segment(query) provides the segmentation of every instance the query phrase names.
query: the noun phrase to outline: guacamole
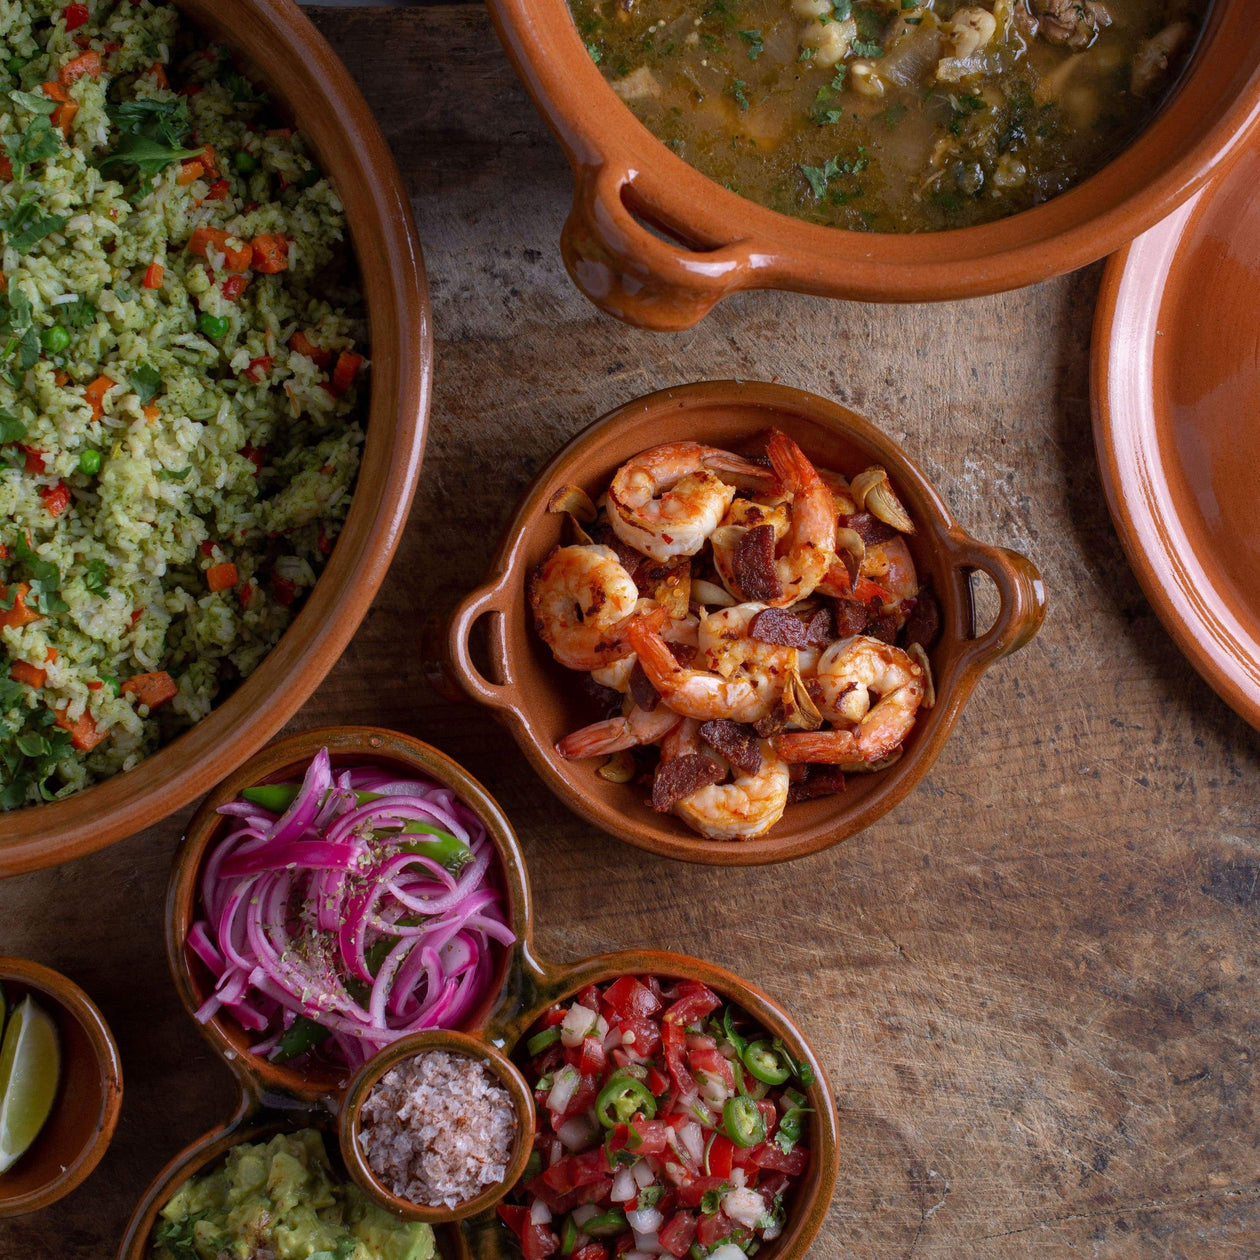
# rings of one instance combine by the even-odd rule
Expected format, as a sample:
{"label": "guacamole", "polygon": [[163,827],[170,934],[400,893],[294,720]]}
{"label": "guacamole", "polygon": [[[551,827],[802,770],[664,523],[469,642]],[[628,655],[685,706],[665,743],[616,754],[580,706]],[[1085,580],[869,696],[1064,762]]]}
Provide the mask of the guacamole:
{"label": "guacamole", "polygon": [[149,1253],[150,1260],[252,1260],[265,1255],[270,1260],[434,1260],[434,1236],[428,1224],[400,1222],[368,1199],[353,1185],[336,1178],[329,1163],[321,1133],[308,1129],[276,1136],[264,1144],[241,1144],[229,1150],[219,1170],[185,1181],[161,1211]]}

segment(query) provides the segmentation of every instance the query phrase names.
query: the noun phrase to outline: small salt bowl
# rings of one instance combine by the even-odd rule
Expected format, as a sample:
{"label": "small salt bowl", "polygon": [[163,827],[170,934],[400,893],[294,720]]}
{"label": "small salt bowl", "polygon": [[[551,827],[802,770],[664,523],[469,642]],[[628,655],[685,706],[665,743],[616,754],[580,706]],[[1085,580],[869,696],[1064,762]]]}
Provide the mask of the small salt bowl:
{"label": "small salt bowl", "polygon": [[[346,1089],[339,1116],[339,1143],[346,1169],[361,1189],[383,1207],[404,1218],[438,1224],[467,1219],[492,1208],[506,1196],[523,1174],[533,1147],[535,1123],[532,1093],[524,1077],[502,1052],[477,1037],[446,1030],[430,1030],[400,1039],[366,1062]],[[374,1089],[390,1071],[410,1060],[435,1051],[466,1058],[488,1070],[506,1090],[517,1126],[503,1177],[453,1206],[413,1202],[394,1193],[374,1172],[363,1142],[372,1127],[363,1110]]]}

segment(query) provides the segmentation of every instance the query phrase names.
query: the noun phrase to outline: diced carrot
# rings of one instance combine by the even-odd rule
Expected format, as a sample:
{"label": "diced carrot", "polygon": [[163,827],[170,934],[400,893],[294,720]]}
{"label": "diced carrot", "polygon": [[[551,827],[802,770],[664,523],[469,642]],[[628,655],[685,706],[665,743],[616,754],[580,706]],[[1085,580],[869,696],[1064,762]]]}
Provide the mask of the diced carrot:
{"label": "diced carrot", "polygon": [[149,289],[157,289],[162,287],[164,279],[164,264],[153,262],[147,267],[142,283],[143,287]]}
{"label": "diced carrot", "polygon": [[100,680],[89,680],[86,685],[90,691],[99,691],[104,687],[104,683]]}
{"label": "diced carrot", "polygon": [[261,356],[250,361],[249,365],[242,374],[254,383],[261,383],[270,373],[274,363],[272,356]]}
{"label": "diced carrot", "polygon": [[272,274],[284,271],[288,266],[288,256],[289,242],[285,236],[278,234],[261,234],[253,238],[252,245],[253,266],[258,271],[265,274]]}
{"label": "diced carrot", "polygon": [[9,551],[6,545],[0,542],[0,560],[9,558]]}
{"label": "diced carrot", "polygon": [[27,606],[26,600],[31,588],[28,583],[19,582],[14,585],[13,603],[11,608],[5,608],[9,600],[9,589],[0,583],[0,628],[19,628],[39,619],[43,615]]}
{"label": "diced carrot", "polygon": [[[24,683],[36,689],[42,688],[47,680],[47,671],[41,667],[17,659],[12,665],[9,674],[10,678],[16,681]],[[46,662],[54,662],[59,654],[55,648],[49,648],[46,655]]]}
{"label": "diced carrot", "polygon": [[84,396],[91,406],[93,420],[99,420],[104,412],[104,395],[117,383],[105,375],[100,375],[86,386]]}
{"label": "diced carrot", "polygon": [[208,178],[215,179],[219,177],[220,173],[217,166],[217,155],[213,145],[205,144],[202,149],[201,160]]}
{"label": "diced carrot", "polygon": [[236,301],[249,285],[249,279],[246,275],[234,274],[226,278],[221,285],[221,290],[227,300]]}
{"label": "diced carrot", "polygon": [[80,108],[78,103],[71,101],[60,105],[54,110],[51,119],[53,125],[59,127],[65,137],[69,136],[73,121]]}
{"label": "diced carrot", "polygon": [[159,417],[160,413],[158,406],[155,404],[142,405],[142,412],[149,424],[155,423]]}
{"label": "diced carrot", "polygon": [[204,199],[206,201],[219,201],[223,200],[228,196],[230,189],[229,181],[225,179],[220,178],[214,180],[211,184]]}
{"label": "diced carrot", "polygon": [[43,453],[38,449],[18,443],[19,448],[25,455],[24,471],[29,475],[36,475],[43,474],[46,470]]}
{"label": "diced carrot", "polygon": [[38,492],[44,503],[45,508],[52,517],[57,518],[65,511],[71,500],[71,490],[64,481],[59,481],[54,487],[39,487]]}
{"label": "diced carrot", "polygon": [[170,675],[164,671],[153,672],[135,675],[123,682],[120,689],[122,694],[136,694],[138,703],[146,705],[151,711],[173,698],[177,693],[178,689]]}
{"label": "diced carrot", "polygon": [[45,658],[46,663],[55,663],[59,657],[59,651],[54,647],[48,647]]}
{"label": "diced carrot", "polygon": [[59,388],[64,386],[69,382],[70,378],[68,373],[62,369],[55,369],[54,374],[54,379],[55,383]]}
{"label": "diced carrot", "polygon": [[216,250],[224,255],[225,265],[229,271],[242,272],[249,268],[253,255],[252,247],[243,243],[239,248],[227,242],[236,239],[224,230],[210,227],[198,227],[190,236],[187,247],[189,251],[195,255],[205,258],[209,247],[213,246]]}
{"label": "diced carrot", "polygon": [[225,562],[211,566],[206,571],[206,577],[208,588],[212,591],[218,591],[231,588],[237,585],[239,581],[237,566],[231,562]]}
{"label": "diced carrot", "polygon": [[164,65],[159,62],[153,64],[146,73],[153,76],[157,85],[162,88],[167,88],[169,85]]}
{"label": "diced carrot", "polygon": [[49,81],[41,84],[41,89],[48,98],[63,103],[69,102],[71,99],[65,87],[60,83],[56,81]]}
{"label": "diced carrot", "polygon": [[59,81],[64,86],[69,86],[82,77],[88,76],[94,79],[99,78],[102,72],[102,65],[99,53],[94,50],[89,50],[65,63],[61,68],[59,74]]}
{"label": "diced carrot", "polygon": [[13,177],[13,169],[11,159],[6,155],[0,153],[0,178],[10,182]]}
{"label": "diced carrot", "polygon": [[178,186],[188,186],[201,177],[204,172],[204,165],[198,159],[188,159],[183,162],[175,181]]}
{"label": "diced carrot", "polygon": [[355,352],[343,351],[339,355],[331,377],[330,387],[333,394],[338,397],[342,396],[352,385],[358,373],[363,362],[363,357]]}
{"label": "diced carrot", "polygon": [[300,329],[291,335],[288,345],[291,351],[309,358],[319,367],[324,370],[328,369],[332,362],[333,354],[331,350],[318,346],[312,342],[305,332]]}
{"label": "diced carrot", "polygon": [[67,717],[68,706],[55,711],[55,724],[70,733],[72,746],[80,751],[91,751],[103,738],[89,712],[85,710],[79,718],[72,722]]}

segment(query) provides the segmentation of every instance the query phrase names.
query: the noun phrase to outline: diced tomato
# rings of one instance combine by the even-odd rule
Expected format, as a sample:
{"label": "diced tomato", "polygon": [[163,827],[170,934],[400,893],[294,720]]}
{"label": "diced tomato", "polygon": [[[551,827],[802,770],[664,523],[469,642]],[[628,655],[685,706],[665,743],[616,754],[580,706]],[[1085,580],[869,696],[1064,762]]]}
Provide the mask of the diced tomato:
{"label": "diced tomato", "polygon": [[696,1236],[698,1224],[697,1218],[689,1212],[680,1211],[661,1228],[658,1234],[658,1243],[670,1255],[681,1258],[685,1256]]}
{"label": "diced tomato", "polygon": [[612,1255],[612,1260],[617,1260],[635,1250],[636,1246],[634,1238],[631,1233],[627,1232],[619,1237],[614,1244]]}
{"label": "diced tomato", "polygon": [[99,420],[104,412],[104,396],[116,383],[106,375],[100,375],[86,386],[84,396],[92,409],[92,420]]}
{"label": "diced tomato", "polygon": [[91,751],[103,738],[89,712],[85,710],[78,719],[72,721],[67,717],[68,705],[55,712],[55,724],[70,733],[72,746],[79,751]]}
{"label": "diced tomato", "polygon": [[802,1175],[808,1166],[809,1160],[809,1151],[798,1145],[786,1154],[774,1143],[765,1143],[753,1148],[751,1155],[751,1162],[758,1167],[783,1172],[793,1177]]}
{"label": "diced tomato", "polygon": [[288,345],[290,350],[311,359],[315,364],[323,370],[327,370],[332,364],[333,355],[332,351],[316,345],[303,330],[298,329],[290,338]]}
{"label": "diced tomato", "polygon": [[204,174],[204,166],[198,159],[187,159],[181,163],[180,170],[176,177],[175,183],[181,187],[190,185]]}
{"label": "diced tomato", "polygon": [[338,356],[336,364],[333,370],[329,386],[331,393],[336,397],[341,397],[352,385],[363,363],[363,357],[355,352],[343,351]]}
{"label": "diced tomato", "polygon": [[693,1072],[702,1072],[720,1079],[729,1091],[734,1089],[734,1077],[731,1063],[715,1048],[699,1047],[689,1051],[688,1057],[691,1069]]}
{"label": "diced tomato", "polygon": [[120,689],[122,694],[136,694],[138,703],[146,705],[151,711],[176,696],[178,689],[170,675],[164,671],[155,671],[132,676],[123,682]]}
{"label": "diced tomato", "polygon": [[164,265],[154,262],[147,267],[142,283],[143,287],[147,289],[157,289],[162,287],[164,278]]}
{"label": "diced tomato", "polygon": [[707,1155],[707,1172],[711,1177],[728,1178],[734,1165],[735,1144],[725,1134],[715,1132],[708,1146]]}
{"label": "diced tomato", "polygon": [[231,562],[225,562],[211,566],[206,571],[207,587],[214,592],[229,589],[237,585],[239,581],[237,566]]}
{"label": "diced tomato", "polygon": [[719,1189],[726,1184],[726,1178],[721,1176],[696,1177],[685,1185],[678,1187],[678,1202],[684,1207],[699,1207],[706,1193]]}
{"label": "diced tomato", "polygon": [[681,995],[665,1012],[662,1018],[665,1023],[676,1023],[685,1026],[698,1024],[702,1019],[721,1005],[721,999],[704,985],[697,981],[685,980],[679,983],[678,990]]}
{"label": "diced tomato", "polygon": [[272,356],[260,356],[250,361],[248,366],[242,374],[255,383],[259,383],[270,375],[274,362]]}
{"label": "diced tomato", "polygon": [[59,73],[59,80],[62,85],[68,86],[74,83],[79,79],[86,76],[94,79],[99,78],[102,72],[102,65],[99,54],[94,50],[89,50],[63,64]]}
{"label": "diced tomato", "polygon": [[46,470],[43,453],[37,449],[23,444],[18,444],[25,456],[24,470],[29,475],[43,474]]}
{"label": "diced tomato", "polygon": [[71,3],[64,8],[62,15],[66,31],[71,33],[86,24],[90,19],[90,11],[87,4],[81,3]]}
{"label": "diced tomato", "polygon": [[710,1247],[730,1237],[740,1228],[733,1220],[720,1211],[714,1215],[702,1216],[698,1222],[696,1240],[701,1246]]}
{"label": "diced tomato", "polygon": [[778,1114],[773,1102],[768,1099],[759,1100],[757,1105],[765,1122],[767,1138],[772,1138],[778,1126]]}
{"label": "diced tomato", "polygon": [[627,975],[620,978],[610,985],[603,995],[604,1001],[619,1015],[626,1019],[650,1017],[659,1013],[663,1005],[650,989],[633,976]]}
{"label": "diced tomato", "polygon": [[236,274],[228,277],[222,282],[221,289],[226,299],[230,301],[236,301],[249,285],[249,278],[244,275]]}
{"label": "diced tomato", "polygon": [[665,1093],[669,1086],[669,1079],[654,1066],[648,1066],[646,1083],[651,1093],[655,1096]]}
{"label": "diced tomato", "polygon": [[581,1114],[590,1109],[594,1104],[601,1088],[601,1083],[597,1077],[582,1075],[579,1085],[567,1107],[560,1118],[560,1122]]}
{"label": "diced tomato", "polygon": [[249,269],[253,256],[252,247],[245,243],[238,246],[229,243],[240,239],[221,229],[210,227],[197,227],[190,236],[187,246],[188,252],[205,259],[211,246],[224,256],[224,265],[229,272],[242,272]]}
{"label": "diced tomato", "polygon": [[663,1121],[655,1119],[647,1120],[641,1116],[637,1116],[628,1123],[628,1131],[625,1145],[626,1149],[638,1156],[656,1156],[662,1154],[667,1148],[667,1127]]}
{"label": "diced tomato", "polygon": [[594,1243],[589,1243],[573,1252],[571,1260],[607,1260],[608,1255],[606,1247],[602,1244]]}
{"label": "diced tomato", "polygon": [[544,1260],[559,1250],[559,1240],[550,1228],[532,1221],[529,1209],[500,1204],[497,1209],[499,1216],[519,1239],[526,1260]]}
{"label": "diced tomato", "polygon": [[54,487],[39,487],[38,492],[43,501],[45,509],[52,517],[57,518],[66,510],[71,500],[71,492],[69,486],[63,481],[59,481]]}
{"label": "diced tomato", "polygon": [[578,1060],[576,1065],[583,1076],[598,1078],[602,1076],[606,1066],[607,1056],[600,1041],[595,1037],[588,1036],[584,1038],[578,1052]]}
{"label": "diced tomato", "polygon": [[256,470],[256,475],[260,474],[263,468],[265,460],[265,451],[260,448],[248,445],[240,449],[239,453],[247,458],[254,463]]}
{"label": "diced tomato", "polygon": [[676,1089],[682,1094],[691,1094],[697,1091],[696,1083],[684,1063],[683,1059],[686,1043],[684,1025],[667,1019],[662,1026],[662,1037],[667,1068]]}
{"label": "diced tomato", "polygon": [[224,200],[229,195],[230,189],[229,181],[222,178],[213,180],[203,200],[212,202]]}
{"label": "diced tomato", "polygon": [[588,1203],[599,1203],[610,1194],[614,1180],[610,1178],[603,1178],[599,1180],[578,1188],[573,1192],[577,1205]]}
{"label": "diced tomato", "polygon": [[289,242],[285,236],[278,234],[260,234],[252,239],[252,256],[254,269],[264,274],[274,274],[288,269],[288,256]]}

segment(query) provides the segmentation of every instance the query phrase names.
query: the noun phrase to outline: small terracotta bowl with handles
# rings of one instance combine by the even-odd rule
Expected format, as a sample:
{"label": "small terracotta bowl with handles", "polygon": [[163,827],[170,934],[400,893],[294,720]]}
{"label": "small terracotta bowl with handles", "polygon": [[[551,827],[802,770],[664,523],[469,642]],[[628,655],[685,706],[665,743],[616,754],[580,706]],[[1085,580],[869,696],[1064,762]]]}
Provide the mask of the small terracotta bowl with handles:
{"label": "small terracotta bowl with handles", "polygon": [[[543,780],[574,812],[608,833],[662,856],[710,864],[755,865],[802,857],[840,842],[883,816],[911,791],[937,757],[979,678],[989,666],[1023,646],[1036,634],[1045,614],[1042,578],[1033,563],[1017,552],[979,542],[964,531],[926,477],[895,442],[857,414],[825,398],[776,384],[719,380],[659,391],[611,411],[580,434],[542,470],[518,507],[485,583],[460,603],[426,665],[431,679],[450,678],[506,725]],[[870,464],[884,465],[917,530],[907,539],[921,582],[930,578],[941,606],[942,634],[929,654],[936,690],[936,706],[920,715],[897,764],[878,773],[849,776],[846,792],[788,806],[780,822],[764,837],[740,841],[709,840],[691,831],[677,818],[652,812],[639,785],[611,783],[596,774],[597,760],[568,761],[555,752],[555,741],[593,720],[579,676],[559,666],[533,628],[527,597],[528,575],[563,539],[564,517],[546,511],[555,490],[574,483],[596,499],[605,491],[618,465],[662,441],[689,439],[719,447],[740,448],[771,426],[785,431],[818,464],[852,476]],[[971,573],[987,573],[997,588],[1001,606],[992,627],[977,636]],[[489,617],[489,677],[473,659],[472,630],[481,617]]]}
{"label": "small terracotta bowl with handles", "polygon": [[52,1111],[32,1146],[0,1178],[0,1217],[14,1216],[50,1206],[79,1186],[96,1167],[113,1137],[122,1103],[122,1071],[117,1045],[99,1010],[82,989],[60,973],[30,961],[0,957],[0,979],[10,1015],[19,1001],[30,994],[53,1020],[58,1033],[61,1055],[61,1076]]}

